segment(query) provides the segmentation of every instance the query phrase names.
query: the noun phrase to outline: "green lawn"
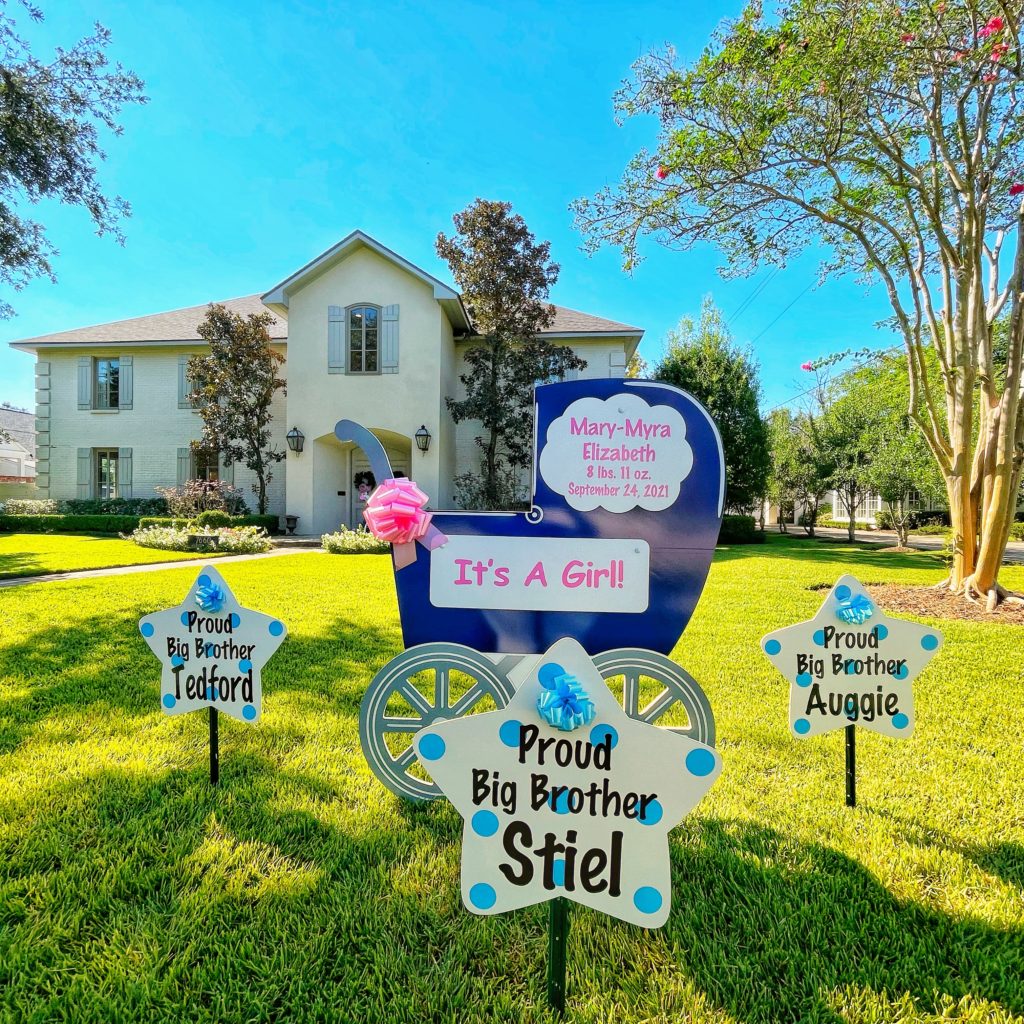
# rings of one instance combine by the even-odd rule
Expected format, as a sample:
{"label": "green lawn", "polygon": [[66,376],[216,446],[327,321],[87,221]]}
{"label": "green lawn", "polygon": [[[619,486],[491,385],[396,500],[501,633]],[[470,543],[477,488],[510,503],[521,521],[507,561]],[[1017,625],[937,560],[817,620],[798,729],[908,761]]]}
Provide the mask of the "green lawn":
{"label": "green lawn", "polygon": [[115,537],[97,535],[16,533],[12,534],[0,534],[0,579],[81,570],[206,558],[211,555],[192,552],[176,552],[140,547],[132,542]]}
{"label": "green lawn", "polygon": [[[35,1021],[544,1021],[545,907],[482,920],[461,909],[458,892],[460,819],[446,802],[412,808],[382,789],[363,761],[357,734],[358,703],[373,672],[402,649],[388,558],[308,555],[223,566],[239,599],[288,622],[290,636],[264,672],[264,719],[256,728],[221,719],[222,786],[215,792],[207,784],[205,715],[168,719],[157,710],[158,666],[136,629],[140,614],[180,601],[196,568],[0,591],[0,1016],[6,1021]],[[850,569],[866,581],[929,582],[942,574],[935,559],[773,538],[768,545],[719,551],[701,606],[674,656],[704,684],[716,713],[725,772],[706,800],[672,835],[674,904],[667,927],[652,933],[573,907],[567,1020],[592,1022],[791,1022],[1024,1021],[1024,626],[941,622],[947,643],[916,686],[918,731],[904,743],[859,732],[859,802],[854,812],[843,807],[842,736],[795,742],[786,730],[787,685],[758,650],[762,633],[814,613],[823,595],[809,588]],[[1014,568],[1004,582],[1024,587],[1024,568]]]}

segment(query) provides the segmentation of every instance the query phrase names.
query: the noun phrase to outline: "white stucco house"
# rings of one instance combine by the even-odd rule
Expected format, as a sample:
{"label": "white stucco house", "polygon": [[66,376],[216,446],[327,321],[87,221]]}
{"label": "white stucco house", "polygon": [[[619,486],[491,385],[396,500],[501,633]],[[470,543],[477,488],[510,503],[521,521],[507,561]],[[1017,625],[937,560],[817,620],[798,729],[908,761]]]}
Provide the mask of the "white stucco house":
{"label": "white stucco house", "polygon": [[[296,427],[304,436],[302,453],[291,451],[275,469],[268,511],[299,516],[298,534],[315,535],[362,521],[355,475],[369,468],[361,451],[334,438],[336,421],[351,418],[370,428],[387,448],[394,468],[412,477],[431,497],[434,508],[452,507],[452,479],[479,466],[473,423],[453,424],[444,398],[458,395],[464,353],[473,345],[474,331],[460,294],[358,229],[266,292],[224,301],[224,305],[240,314],[271,310],[271,341],[286,358],[287,395],[278,399],[274,415],[274,445],[284,451],[287,432]],[[218,474],[250,492],[251,474],[242,466],[197,465],[189,443],[201,436],[201,421],[187,400],[186,361],[205,346],[195,330],[207,311],[205,304],[12,342],[14,348],[36,356],[37,487],[52,498],[154,496],[155,488]],[[621,376],[643,333],[639,328],[557,306],[555,320],[543,335],[573,348],[588,364],[579,377]],[[430,435],[428,450],[422,453],[413,439],[422,426]]]}
{"label": "white stucco house", "polygon": [[5,402],[0,407],[0,481],[22,484],[31,484],[36,476],[34,417],[29,411],[15,407]]}

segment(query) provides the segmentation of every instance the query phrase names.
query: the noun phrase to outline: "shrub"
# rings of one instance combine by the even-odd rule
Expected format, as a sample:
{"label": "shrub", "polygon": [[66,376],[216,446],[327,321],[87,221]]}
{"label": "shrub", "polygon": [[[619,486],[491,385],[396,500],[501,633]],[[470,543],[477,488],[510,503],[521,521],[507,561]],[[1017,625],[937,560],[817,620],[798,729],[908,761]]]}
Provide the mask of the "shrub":
{"label": "shrub", "polygon": [[145,498],[78,499],[59,500],[60,512],[68,514],[103,515],[158,515],[166,512],[166,501],[161,497]]}
{"label": "shrub", "polygon": [[364,527],[360,526],[353,530],[342,527],[337,533],[322,535],[322,546],[328,553],[345,554],[378,553],[388,552],[390,546],[388,542],[379,540],[375,537]]}
{"label": "shrub", "polygon": [[[234,527],[249,526],[259,527],[271,534],[279,532],[279,521],[277,516],[271,515],[248,514],[239,516],[230,517],[226,524]],[[199,520],[188,517],[166,517],[143,517],[139,519],[139,528],[144,529],[154,526],[171,527],[178,529],[185,529],[198,525]]]}
{"label": "shrub", "polygon": [[206,510],[214,509],[228,512],[230,514],[242,514],[248,512],[241,490],[223,481],[188,480],[183,486],[170,488],[157,488],[158,493],[162,495],[166,505],[166,511],[175,517],[193,517]]}
{"label": "shrub", "polygon": [[737,515],[725,515],[723,519],[718,540],[718,544],[751,544],[764,542],[764,533],[757,529],[756,521],[753,516]]}
{"label": "shrub", "polygon": [[225,527],[231,525],[231,516],[225,511],[218,509],[208,509],[197,516],[195,520],[196,525],[202,527]]}
{"label": "shrub", "polygon": [[934,535],[941,536],[948,535],[951,531],[951,527],[945,526],[938,523],[929,523],[915,528],[913,532],[922,535]]}
{"label": "shrub", "polygon": [[120,534],[135,530],[139,524],[139,517],[131,515],[4,515],[0,516],[0,531],[39,533],[68,532]]}
{"label": "shrub", "polygon": [[944,509],[935,509],[933,510],[924,510],[916,512],[917,522],[919,526],[930,525],[939,525],[948,527],[952,524],[949,511]]}
{"label": "shrub", "polygon": [[270,550],[273,545],[266,531],[259,527],[253,526],[241,526],[239,527],[223,527],[201,532],[217,534],[219,541],[219,550],[235,553],[258,553]]}
{"label": "shrub", "polygon": [[[819,519],[818,526],[825,528],[844,530],[848,530],[848,522],[844,520],[837,520],[829,518],[830,519]],[[858,531],[868,531],[876,528],[875,526],[864,521],[857,521],[854,528]]]}
{"label": "shrub", "polygon": [[1024,522],[1016,522],[1010,526],[1010,539],[1016,541],[1024,541]]}
{"label": "shrub", "polygon": [[54,499],[22,499],[12,498],[2,502],[2,512],[6,515],[52,515],[60,512],[59,503]]}
{"label": "shrub", "polygon": [[196,535],[217,538],[217,551],[238,554],[259,553],[269,550],[273,545],[265,530],[256,526],[187,528],[176,528],[169,526],[155,525],[136,530],[129,538],[140,546],[166,550],[185,551],[193,549],[194,542],[190,538]]}
{"label": "shrub", "polygon": [[149,526],[149,527],[137,529],[130,535],[130,539],[139,546],[166,550],[187,551],[190,547],[189,534],[186,530],[178,529],[167,526]]}

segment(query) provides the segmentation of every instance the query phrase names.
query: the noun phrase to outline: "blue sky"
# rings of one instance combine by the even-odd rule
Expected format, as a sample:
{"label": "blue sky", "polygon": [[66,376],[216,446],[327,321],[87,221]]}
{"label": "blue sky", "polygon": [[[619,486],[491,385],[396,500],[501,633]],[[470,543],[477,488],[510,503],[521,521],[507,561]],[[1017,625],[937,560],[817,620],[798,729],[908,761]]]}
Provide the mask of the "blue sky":
{"label": "blue sky", "polygon": [[[640,119],[620,128],[613,121],[612,94],[635,58],[670,41],[685,56],[696,56],[718,21],[739,11],[740,3],[411,3],[221,2],[187,3],[44,0],[46,23],[30,30],[38,54],[80,38],[97,19],[113,31],[112,55],[145,78],[149,104],[126,111],[123,136],[109,140],[102,178],[109,189],[133,203],[125,247],[94,235],[83,211],[44,205],[36,211],[60,250],[56,285],[39,280],[11,298],[18,317],[0,324],[3,341],[266,290],[358,226],[445,281],[451,277],[432,249],[436,233],[451,230],[451,215],[479,196],[510,201],[538,237],[549,239],[562,270],[552,301],[644,327],[643,356],[656,361],[667,331],[684,315],[696,314],[706,293],[730,316],[770,272],[727,283],[717,275],[721,255],[708,245],[682,255],[647,242],[644,262],[630,277],[621,271],[618,252],[583,255],[567,204],[615,179],[632,153],[655,138],[656,122]],[[739,341],[752,343],[762,369],[765,409],[784,402],[808,385],[799,363],[836,350],[889,343],[873,326],[888,310],[884,295],[845,278],[814,288],[820,253],[809,252],[775,277],[730,325]],[[32,358],[0,345],[0,399],[32,406]]]}

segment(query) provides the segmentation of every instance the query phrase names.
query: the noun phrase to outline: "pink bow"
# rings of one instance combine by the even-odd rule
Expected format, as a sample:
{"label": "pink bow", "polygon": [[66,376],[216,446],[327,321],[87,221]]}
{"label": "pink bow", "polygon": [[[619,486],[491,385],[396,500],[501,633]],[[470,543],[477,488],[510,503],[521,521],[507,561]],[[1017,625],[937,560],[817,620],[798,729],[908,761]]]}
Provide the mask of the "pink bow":
{"label": "pink bow", "polygon": [[432,514],[424,508],[428,498],[409,478],[385,479],[372,493],[363,512],[363,516],[369,530],[376,538],[393,543],[396,569],[400,569],[414,562],[417,556],[416,545],[417,541],[431,551],[448,540],[437,528],[431,525]]}

